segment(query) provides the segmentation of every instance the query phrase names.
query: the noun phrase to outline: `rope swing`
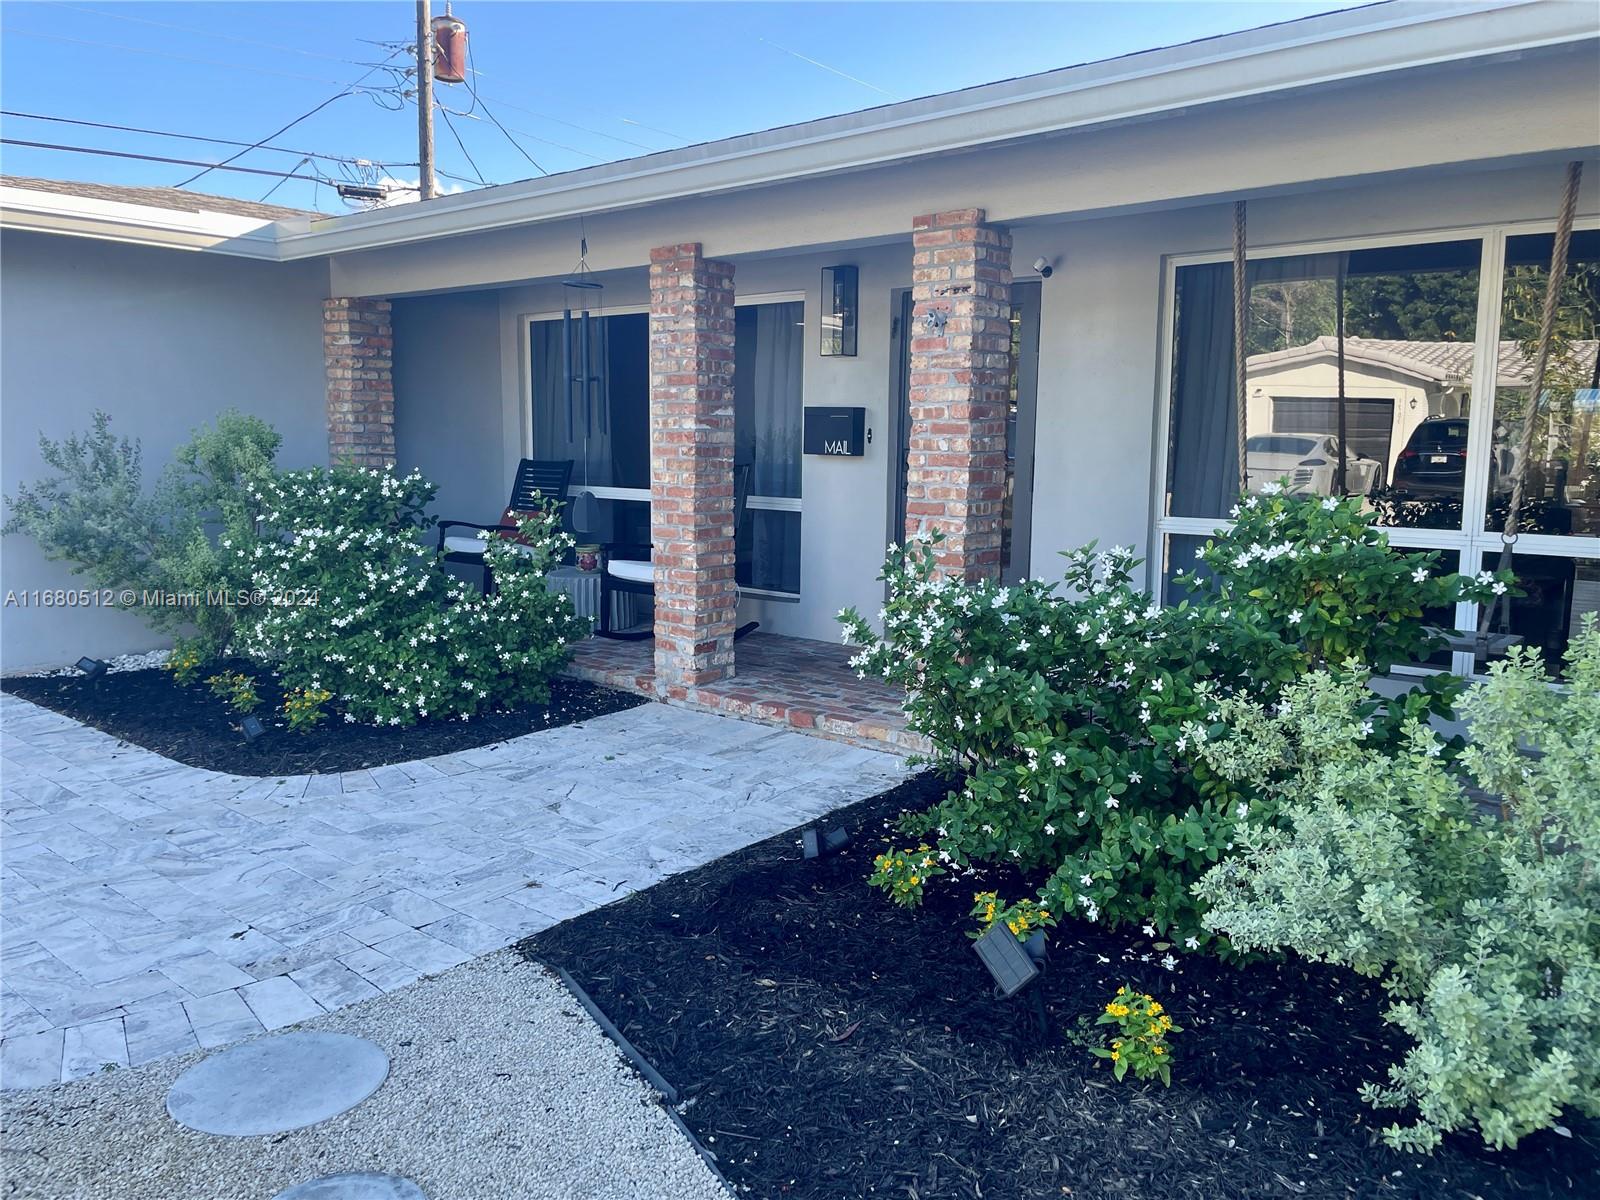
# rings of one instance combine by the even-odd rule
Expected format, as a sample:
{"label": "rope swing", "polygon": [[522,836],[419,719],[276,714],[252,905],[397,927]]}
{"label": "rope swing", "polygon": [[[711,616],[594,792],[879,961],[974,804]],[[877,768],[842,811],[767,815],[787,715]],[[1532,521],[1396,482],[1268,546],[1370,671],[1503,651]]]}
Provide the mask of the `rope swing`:
{"label": "rope swing", "polygon": [[[1582,161],[1573,161],[1567,165],[1565,185],[1556,225],[1551,260],[1516,463],[1513,471],[1507,512],[1501,535],[1503,548],[1498,566],[1503,569],[1512,570],[1515,544],[1517,540],[1527,467],[1532,455],[1538,415],[1543,399],[1543,387],[1566,270],[1582,172]],[[1490,605],[1482,607],[1474,650],[1476,660],[1481,663],[1487,660],[1493,639],[1490,630],[1498,614],[1509,613],[1509,593],[1508,589]]]}

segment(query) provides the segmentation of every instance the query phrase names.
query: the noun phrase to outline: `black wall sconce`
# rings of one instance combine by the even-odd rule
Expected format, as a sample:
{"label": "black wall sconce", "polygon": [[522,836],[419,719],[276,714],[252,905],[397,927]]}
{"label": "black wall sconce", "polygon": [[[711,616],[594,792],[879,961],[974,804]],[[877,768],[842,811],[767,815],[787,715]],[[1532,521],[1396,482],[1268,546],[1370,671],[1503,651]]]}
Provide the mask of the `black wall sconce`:
{"label": "black wall sconce", "polygon": [[858,269],[854,264],[823,268],[821,289],[822,307],[820,354],[824,356],[856,356],[858,336],[857,328],[858,302]]}

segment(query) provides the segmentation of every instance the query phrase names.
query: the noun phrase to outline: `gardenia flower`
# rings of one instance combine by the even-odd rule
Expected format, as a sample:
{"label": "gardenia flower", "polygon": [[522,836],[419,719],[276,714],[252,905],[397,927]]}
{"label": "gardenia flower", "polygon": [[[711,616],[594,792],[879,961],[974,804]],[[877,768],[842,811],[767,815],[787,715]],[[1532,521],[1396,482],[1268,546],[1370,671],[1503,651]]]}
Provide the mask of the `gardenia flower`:
{"label": "gardenia flower", "polygon": [[1334,498],[1330,497],[1322,500],[1321,507],[1326,511],[1333,511],[1337,506],[1337,502]]}
{"label": "gardenia flower", "polygon": [[1199,944],[1198,939],[1192,935],[1185,939],[1185,947],[1190,950],[1195,950],[1199,948]]}
{"label": "gardenia flower", "polygon": [[1119,799],[1115,796],[1108,796],[1104,801],[1106,809],[1114,809],[1118,808],[1120,804]]}
{"label": "gardenia flower", "polygon": [[1301,610],[1297,609],[1292,611],[1288,616],[1289,624],[1298,625],[1302,618],[1302,614]]}
{"label": "gardenia flower", "polygon": [[1150,937],[1154,937],[1158,934],[1152,923],[1146,923],[1143,927],[1143,932]]}
{"label": "gardenia flower", "polygon": [[1136,771],[1129,773],[1128,780],[1130,784],[1139,784],[1142,780],[1142,774]]}
{"label": "gardenia flower", "polygon": [[1082,886],[1087,887],[1092,885],[1092,876],[1088,874],[1080,875],[1080,882]]}
{"label": "gardenia flower", "polygon": [[1428,577],[1428,570],[1424,567],[1420,567],[1412,572],[1412,577],[1414,582],[1421,583],[1426,581]]}
{"label": "gardenia flower", "polygon": [[1177,961],[1173,955],[1168,952],[1161,961],[1161,964],[1166,970],[1171,971],[1175,969]]}

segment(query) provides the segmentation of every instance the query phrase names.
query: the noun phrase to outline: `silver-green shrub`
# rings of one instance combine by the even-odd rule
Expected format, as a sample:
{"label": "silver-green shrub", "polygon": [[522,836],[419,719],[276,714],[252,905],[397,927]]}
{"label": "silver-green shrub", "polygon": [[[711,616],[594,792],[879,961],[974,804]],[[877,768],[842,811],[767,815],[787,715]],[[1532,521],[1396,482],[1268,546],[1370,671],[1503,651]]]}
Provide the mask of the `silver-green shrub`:
{"label": "silver-green shrub", "polygon": [[[1600,632],[1591,617],[1568,651],[1570,688],[1555,690],[1533,650],[1518,648],[1461,701],[1473,738],[1456,769],[1446,765],[1437,736],[1415,723],[1399,751],[1369,749],[1363,707],[1370,698],[1363,675],[1315,673],[1285,688],[1273,709],[1236,699],[1220,705],[1228,736],[1207,740],[1200,751],[1216,771],[1281,801],[1277,827],[1247,822],[1238,829],[1236,854],[1208,872],[1197,886],[1208,928],[1226,932],[1236,949],[1288,949],[1381,978],[1395,1001],[1386,1016],[1415,1041],[1384,1084],[1367,1084],[1362,1096],[1374,1105],[1412,1109],[1416,1120],[1384,1130],[1396,1148],[1430,1151],[1447,1132],[1475,1128],[1488,1144],[1501,1148],[1554,1123],[1564,1108],[1600,1116]],[[1469,786],[1494,798],[1479,803]]]}
{"label": "silver-green shrub", "polygon": [[[8,502],[9,514],[3,533],[31,535],[48,558],[71,562],[73,571],[109,592],[119,607],[132,608],[156,630],[197,635],[196,648],[207,658],[223,650],[234,634],[238,612],[233,604],[199,602],[210,594],[236,591],[239,578],[218,548],[219,537],[248,535],[256,519],[251,486],[270,470],[282,438],[263,420],[230,410],[194,432],[148,491],[144,486],[140,443],[114,435],[108,414],[95,413],[90,431],[57,441],[40,438],[41,457],[56,474],[38,483],[20,485]],[[197,598],[189,603],[151,602],[151,594]]]}

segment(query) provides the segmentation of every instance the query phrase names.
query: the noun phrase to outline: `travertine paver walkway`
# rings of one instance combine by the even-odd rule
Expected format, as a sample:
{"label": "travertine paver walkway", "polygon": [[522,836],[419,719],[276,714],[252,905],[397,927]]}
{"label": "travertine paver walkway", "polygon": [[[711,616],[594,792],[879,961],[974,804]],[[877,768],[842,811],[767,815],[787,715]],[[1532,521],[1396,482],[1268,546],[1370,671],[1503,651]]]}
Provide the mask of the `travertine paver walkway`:
{"label": "travertine paver walkway", "polygon": [[16,698],[0,696],[0,1085],[37,1086],[242,1038],[397,988],[884,788],[901,779],[904,766],[895,756],[704,713],[654,704],[499,744],[403,765],[332,775],[256,779],[183,766]]}

